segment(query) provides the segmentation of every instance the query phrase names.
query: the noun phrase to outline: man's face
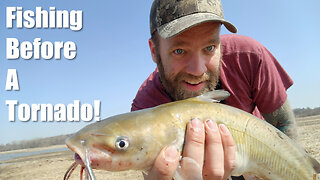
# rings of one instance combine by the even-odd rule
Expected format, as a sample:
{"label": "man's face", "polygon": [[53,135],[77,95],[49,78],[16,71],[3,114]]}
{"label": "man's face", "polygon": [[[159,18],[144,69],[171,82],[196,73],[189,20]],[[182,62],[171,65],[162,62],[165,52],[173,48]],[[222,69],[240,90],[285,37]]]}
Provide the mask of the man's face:
{"label": "man's face", "polygon": [[180,100],[196,96],[212,90],[216,87],[219,77],[220,72],[219,70],[221,57],[220,42],[220,23],[207,22],[200,24],[189,29],[180,34],[168,39],[164,39],[158,36],[159,44],[158,48],[154,45],[152,41],[149,41],[153,59],[157,64],[161,81],[165,89],[174,100]]}

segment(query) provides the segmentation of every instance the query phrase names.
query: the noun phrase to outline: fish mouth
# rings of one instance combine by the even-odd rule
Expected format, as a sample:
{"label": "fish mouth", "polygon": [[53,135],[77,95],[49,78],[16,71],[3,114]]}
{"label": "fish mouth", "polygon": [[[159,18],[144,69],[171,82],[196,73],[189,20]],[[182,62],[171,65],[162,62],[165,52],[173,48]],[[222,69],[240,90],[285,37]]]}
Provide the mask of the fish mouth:
{"label": "fish mouth", "polygon": [[85,166],[84,162],[81,157],[77,152],[75,148],[72,146],[68,144],[70,143],[66,143],[67,147],[73,152],[76,153],[74,155],[74,159],[76,163],[81,165],[83,168]]}
{"label": "fish mouth", "polygon": [[74,146],[67,142],[66,144],[69,149],[74,152],[75,152],[74,159],[77,163],[84,167],[86,166],[86,161],[88,162],[93,169],[109,169],[111,165],[112,161],[112,157],[111,154],[113,153],[105,149],[98,145],[93,145],[93,147],[89,148],[82,144],[82,147],[80,148],[76,146]]}
{"label": "fish mouth", "polygon": [[75,162],[79,164],[84,167],[85,166],[84,163],[81,158],[76,152],[74,155],[74,158]]}
{"label": "fish mouth", "polygon": [[88,180],[89,180],[90,177],[90,180],[96,180],[95,176],[91,167],[91,165],[87,151],[86,152],[85,161],[82,161],[80,156],[76,153],[75,154],[75,162],[71,165],[67,171],[64,176],[64,180],[69,180],[69,179],[73,172],[79,164],[81,165],[80,178],[82,179],[83,172],[85,169],[85,178]]}
{"label": "fish mouth", "polygon": [[104,169],[103,166],[109,165],[110,167],[112,161],[111,156],[101,156],[101,153],[97,154],[93,153],[87,149],[86,148],[84,155],[84,157],[82,157],[75,151],[74,150],[75,153],[74,157],[75,161],[70,167],[65,174],[64,179],[65,180],[69,180],[69,179],[71,175],[78,165],[81,165],[81,169],[80,174],[82,180],[83,171],[85,170],[86,174],[85,172],[86,179],[94,180],[96,179],[94,174],[92,168],[97,169]]}
{"label": "fish mouth", "polygon": [[104,151],[101,149],[93,148],[89,148],[92,147],[87,145],[85,140],[76,140],[69,138],[65,141],[67,146],[71,151],[75,152],[74,159],[75,161],[70,167],[65,174],[64,179],[64,180],[68,180],[73,172],[80,163],[81,167],[81,171],[80,173],[82,179],[83,172],[85,169],[86,179],[88,179],[95,180],[95,176],[93,172],[92,168],[97,169],[104,169],[104,166],[108,166],[109,169],[111,166],[112,159],[109,152],[108,151]]}

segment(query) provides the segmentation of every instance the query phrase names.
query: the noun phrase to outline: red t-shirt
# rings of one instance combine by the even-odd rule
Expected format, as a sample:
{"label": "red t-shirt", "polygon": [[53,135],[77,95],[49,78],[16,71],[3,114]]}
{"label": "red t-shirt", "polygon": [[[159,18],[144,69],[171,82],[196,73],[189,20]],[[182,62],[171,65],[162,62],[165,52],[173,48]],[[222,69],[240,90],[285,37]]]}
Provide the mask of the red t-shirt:
{"label": "red t-shirt", "polygon": [[[220,84],[222,88],[228,91],[231,95],[226,99],[225,103],[253,114],[260,118],[264,119],[260,113],[271,113],[280,107],[285,101],[287,97],[286,90],[293,84],[292,80],[273,56],[262,44],[251,38],[239,35],[221,35],[221,45],[223,52],[220,79]],[[164,90],[159,78],[158,70],[156,69],[144,82],[139,89],[137,95],[133,101],[131,111],[133,111],[152,107],[172,101]]]}

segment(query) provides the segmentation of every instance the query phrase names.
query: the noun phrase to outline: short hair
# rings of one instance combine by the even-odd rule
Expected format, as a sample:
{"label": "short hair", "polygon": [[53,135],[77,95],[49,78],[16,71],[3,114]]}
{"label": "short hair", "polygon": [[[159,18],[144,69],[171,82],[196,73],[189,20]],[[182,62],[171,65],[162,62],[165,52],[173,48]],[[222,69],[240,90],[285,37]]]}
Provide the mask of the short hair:
{"label": "short hair", "polygon": [[151,35],[151,39],[155,45],[157,51],[158,51],[159,45],[159,36],[157,31],[154,31]]}

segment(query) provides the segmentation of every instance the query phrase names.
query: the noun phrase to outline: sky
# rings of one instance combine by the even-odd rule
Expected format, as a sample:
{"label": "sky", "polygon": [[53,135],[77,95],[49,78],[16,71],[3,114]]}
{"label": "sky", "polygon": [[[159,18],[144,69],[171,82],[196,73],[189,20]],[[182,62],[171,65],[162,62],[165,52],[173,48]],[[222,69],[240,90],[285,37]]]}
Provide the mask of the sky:
{"label": "sky", "polygon": [[[132,101],[142,83],[156,67],[151,58],[148,45],[149,33],[149,13],[152,1],[134,1],[130,0],[118,1],[106,1],[98,0],[93,3],[88,1],[70,0],[39,1],[35,0],[0,0],[0,145],[20,140],[47,137],[76,132],[89,122],[35,122],[22,122],[17,118],[14,123],[9,121],[9,108],[6,104],[6,100],[16,100],[21,104],[53,104],[51,105],[62,104],[66,105],[74,103],[74,100],[79,100],[82,104],[93,104],[94,100],[100,100],[101,104],[100,119],[130,111]],[[320,107],[320,102],[320,57],[319,50],[320,34],[319,11],[320,1],[316,0],[303,1],[291,0],[281,0],[257,1],[253,0],[231,1],[222,0],[225,18],[238,28],[238,34],[249,36],[261,42],[276,58],[294,81],[294,85],[288,90],[288,98],[293,108]],[[49,11],[49,7],[54,7],[58,10],[83,10],[83,28],[79,31],[73,31],[69,29],[50,29],[6,28],[6,7],[19,7],[34,11],[37,6]],[[26,41],[33,42],[35,38],[41,38],[41,42],[72,41],[77,45],[77,56],[72,61],[65,58],[47,60],[43,59],[37,60],[33,59],[27,60],[21,58],[16,60],[6,60],[6,38],[15,38],[21,42]],[[20,91],[5,91],[8,69],[17,69]],[[221,34],[228,34],[227,29],[223,28]]]}

